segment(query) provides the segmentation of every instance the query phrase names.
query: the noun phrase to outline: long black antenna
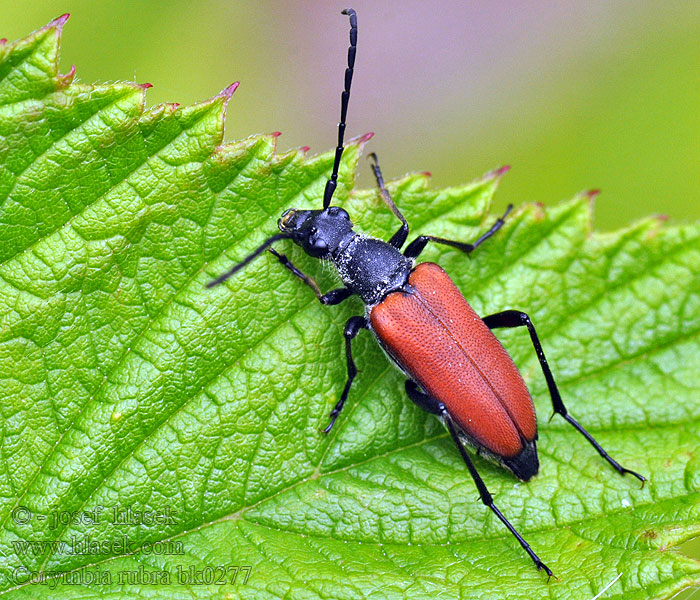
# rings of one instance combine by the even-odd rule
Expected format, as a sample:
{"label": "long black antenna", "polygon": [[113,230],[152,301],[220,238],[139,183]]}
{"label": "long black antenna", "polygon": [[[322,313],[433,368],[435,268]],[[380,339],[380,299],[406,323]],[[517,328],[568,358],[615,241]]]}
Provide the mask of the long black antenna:
{"label": "long black antenna", "polygon": [[263,242],[258,248],[248,255],[245,259],[217,278],[207,283],[205,287],[210,288],[222,283],[253,260],[272,244],[277,241],[290,238],[292,236],[287,233],[280,233],[272,236]]}
{"label": "long black antenna", "polygon": [[323,202],[323,209],[329,208],[336,187],[340,162],[344,148],[343,146],[344,134],[346,126],[346,118],[356,53],[357,41],[357,16],[355,10],[351,8],[347,8],[340,12],[349,16],[350,24],[350,45],[348,49],[348,65],[345,72],[345,82],[344,90],[341,95],[341,114],[340,121],[338,125],[338,145],[336,149],[335,159],[332,174],[325,187]]}

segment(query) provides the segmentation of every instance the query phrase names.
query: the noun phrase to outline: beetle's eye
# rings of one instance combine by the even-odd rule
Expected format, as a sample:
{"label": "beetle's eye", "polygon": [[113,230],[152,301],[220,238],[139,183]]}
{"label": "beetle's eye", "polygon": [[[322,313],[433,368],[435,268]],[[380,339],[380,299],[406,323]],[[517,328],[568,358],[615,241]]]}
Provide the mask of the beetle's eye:
{"label": "beetle's eye", "polygon": [[287,209],[281,216],[278,222],[278,226],[282,231],[290,227],[290,222],[293,218],[296,211],[292,209]]}
{"label": "beetle's eye", "polygon": [[328,247],[325,239],[315,236],[309,238],[309,246],[313,248],[316,251],[320,253],[324,253]]}

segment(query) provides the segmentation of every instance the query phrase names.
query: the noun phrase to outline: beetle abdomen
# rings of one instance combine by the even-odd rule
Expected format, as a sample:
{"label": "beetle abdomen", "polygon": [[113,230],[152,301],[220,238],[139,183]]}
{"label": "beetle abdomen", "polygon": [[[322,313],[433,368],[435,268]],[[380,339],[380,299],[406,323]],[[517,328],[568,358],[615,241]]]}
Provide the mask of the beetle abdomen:
{"label": "beetle abdomen", "polygon": [[[371,326],[381,343],[397,362],[426,393],[445,404],[453,418],[471,440],[498,458],[516,460],[534,450],[533,442],[537,435],[536,417],[530,395],[519,372],[501,344],[471,307],[443,269],[434,263],[422,263],[412,271],[405,290],[392,293],[370,311]],[[535,454],[533,467],[537,470]]]}

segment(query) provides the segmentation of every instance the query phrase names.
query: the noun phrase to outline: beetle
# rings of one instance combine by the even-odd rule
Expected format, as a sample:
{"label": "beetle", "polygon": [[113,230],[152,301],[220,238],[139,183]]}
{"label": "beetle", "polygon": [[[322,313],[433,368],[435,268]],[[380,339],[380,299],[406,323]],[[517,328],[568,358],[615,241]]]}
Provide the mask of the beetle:
{"label": "beetle", "polygon": [[[343,208],[331,205],[343,152],[344,134],[357,45],[357,16],[353,8],[343,10],[350,20],[350,40],[333,170],[325,186],[322,209],[287,209],[278,220],[279,233],[272,235],[242,261],[206,285],[218,286],[268,249],[282,265],[312,289],[322,305],[336,305],[357,294],[365,305],[365,315],[348,318],[344,332],[348,376],[340,398],[330,413],[330,421],[322,432],[329,433],[345,404],[357,372],[352,353],[352,341],[362,329],[370,330],[391,361],[407,376],[405,388],[410,400],[442,420],[474,481],[482,501],[512,533],[537,567],[551,577],[552,572],[496,506],[493,499],[465,448],[465,444],[513,473],[519,480],[528,481],[539,471],[537,422],[533,402],[518,369],[493,333],[492,329],[526,327],[547,383],[553,409],[578,431],[616,471],[636,477],[644,484],[646,478],[616,462],[568,411],[563,402],[531,319],[524,311],[506,310],[480,319],[442,267],[430,262],[415,264],[428,242],[446,245],[469,254],[502,228],[512,206],[476,241],[469,243],[420,234],[401,252],[409,234],[409,225],[387,191],[376,154],[369,155],[381,198],[402,224],[388,242],[355,232],[348,213]],[[287,256],[274,249],[272,244],[289,238],[312,257],[333,263],[344,286],[322,294],[315,280],[296,267]]]}

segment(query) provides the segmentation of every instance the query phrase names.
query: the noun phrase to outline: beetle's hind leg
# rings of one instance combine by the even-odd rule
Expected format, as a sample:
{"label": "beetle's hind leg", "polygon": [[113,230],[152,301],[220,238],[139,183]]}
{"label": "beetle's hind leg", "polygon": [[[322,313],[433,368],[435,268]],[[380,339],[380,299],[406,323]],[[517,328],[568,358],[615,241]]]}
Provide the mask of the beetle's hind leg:
{"label": "beetle's hind leg", "polygon": [[340,398],[330,413],[330,422],[323,430],[324,433],[329,433],[332,428],[346,401],[354,379],[357,373],[357,369],[352,356],[352,341],[357,335],[361,329],[368,329],[368,323],[366,318],[362,316],[352,316],[346,323],[344,330],[344,334],[345,340],[348,378]]}
{"label": "beetle's hind leg", "polygon": [[559,414],[577,430],[616,471],[623,475],[630,474],[640,480],[642,484],[646,481],[645,477],[636,472],[622,466],[608,454],[586,429],[581,426],[575,418],[569,414],[563,402],[543,351],[534,326],[526,313],[515,310],[507,310],[483,318],[484,323],[491,329],[500,328],[527,327],[541,367],[545,377],[551,398],[554,412]]}
{"label": "beetle's hind leg", "polygon": [[467,243],[426,235],[418,237],[410,243],[404,252],[404,255],[410,258],[417,258],[427,245],[427,243],[431,241],[435,243],[446,245],[456,248],[468,254],[470,253],[501,229],[505,222],[506,218],[514,206],[511,203],[507,208],[502,217],[498,218],[489,230],[482,235],[473,243]]}
{"label": "beetle's hind leg", "polygon": [[479,493],[482,503],[489,508],[508,529],[518,541],[531,558],[538,570],[544,570],[550,578],[554,573],[544,564],[530,546],[495,505],[491,494],[480,476],[466,450],[459,435],[457,426],[445,405],[432,397],[421,392],[413,381],[407,380],[405,385],[406,391],[413,402],[430,413],[439,415],[443,420],[466,465]]}
{"label": "beetle's hind leg", "polygon": [[441,415],[441,411],[439,406],[439,402],[432,397],[421,392],[419,388],[415,382],[409,379],[405,383],[405,388],[408,395],[411,400],[422,409],[431,414],[437,415]]}

